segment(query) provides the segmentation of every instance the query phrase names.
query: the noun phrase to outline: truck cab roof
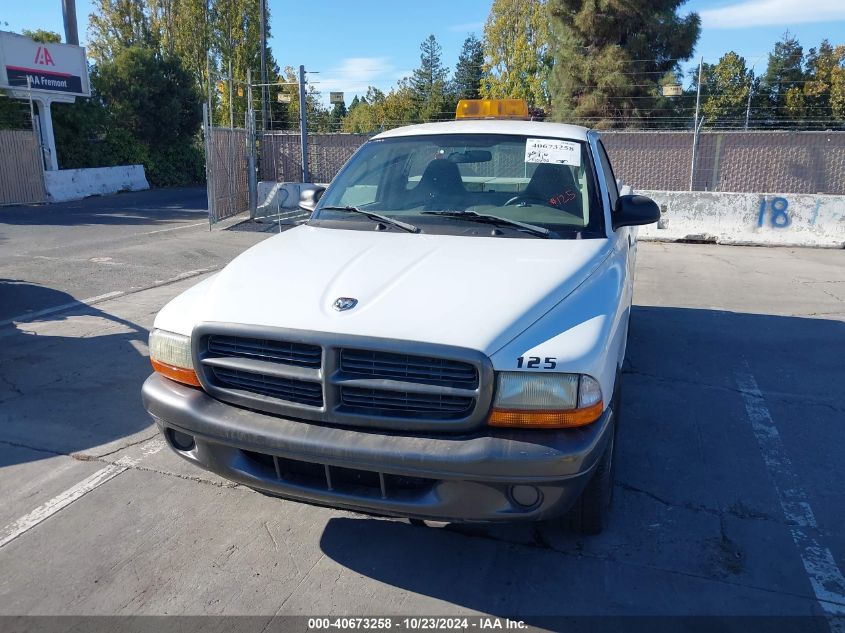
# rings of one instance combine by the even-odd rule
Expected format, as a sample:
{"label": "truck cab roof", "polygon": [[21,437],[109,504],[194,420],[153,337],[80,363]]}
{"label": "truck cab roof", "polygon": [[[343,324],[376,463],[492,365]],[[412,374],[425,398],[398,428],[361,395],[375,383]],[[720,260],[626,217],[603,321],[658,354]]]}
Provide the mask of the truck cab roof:
{"label": "truck cab roof", "polygon": [[385,131],[375,136],[374,139],[381,139],[424,135],[447,134],[498,134],[529,135],[586,141],[589,129],[581,126],[559,123],[535,121],[491,119],[464,119],[453,121],[421,124],[401,127]]}

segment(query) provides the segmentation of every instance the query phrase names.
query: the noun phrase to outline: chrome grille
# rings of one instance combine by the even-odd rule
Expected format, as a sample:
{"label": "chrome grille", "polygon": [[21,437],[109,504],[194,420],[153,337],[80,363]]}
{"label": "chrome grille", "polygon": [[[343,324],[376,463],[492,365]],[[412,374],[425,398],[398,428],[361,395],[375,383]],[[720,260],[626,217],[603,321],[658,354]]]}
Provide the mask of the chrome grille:
{"label": "chrome grille", "polygon": [[213,335],[208,338],[208,354],[226,357],[243,357],[303,367],[319,368],[321,364],[321,355],[322,351],[320,346],[294,342],[221,335]]}
{"label": "chrome grille", "polygon": [[[209,324],[198,325],[193,332],[195,367],[205,390],[214,397],[232,404],[277,415],[319,423],[409,431],[443,431],[464,432],[484,425],[492,398],[493,372],[489,360],[480,352],[438,345],[248,326]],[[414,354],[396,348],[404,345],[412,347]]]}
{"label": "chrome grille", "polygon": [[382,415],[399,413],[403,416],[444,419],[451,419],[463,417],[471,411],[474,401],[473,397],[453,396],[433,393],[417,393],[402,391],[367,389],[351,387],[341,387],[341,403],[350,412],[373,415]]}
{"label": "chrome grille", "polygon": [[354,375],[439,385],[459,388],[474,389],[478,384],[478,371],[472,364],[448,359],[368,350],[350,349],[342,349],[340,356],[340,367],[343,372]]}

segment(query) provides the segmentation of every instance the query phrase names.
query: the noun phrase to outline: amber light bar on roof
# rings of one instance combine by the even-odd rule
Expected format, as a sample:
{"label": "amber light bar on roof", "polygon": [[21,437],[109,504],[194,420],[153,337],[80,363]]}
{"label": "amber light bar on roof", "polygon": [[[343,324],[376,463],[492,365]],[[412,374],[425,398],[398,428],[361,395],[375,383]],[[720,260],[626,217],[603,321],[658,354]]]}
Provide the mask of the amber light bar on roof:
{"label": "amber light bar on roof", "polygon": [[456,119],[505,119],[528,120],[529,116],[528,105],[526,101],[521,99],[487,99],[479,100],[463,99],[458,102],[456,110]]}

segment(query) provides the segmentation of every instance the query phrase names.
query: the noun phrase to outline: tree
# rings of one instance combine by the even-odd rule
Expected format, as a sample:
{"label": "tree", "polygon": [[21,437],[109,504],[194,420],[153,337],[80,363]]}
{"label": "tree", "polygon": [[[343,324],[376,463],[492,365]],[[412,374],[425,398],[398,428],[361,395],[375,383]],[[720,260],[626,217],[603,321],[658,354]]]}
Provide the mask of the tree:
{"label": "tree", "polygon": [[551,17],[554,63],[549,82],[553,115],[555,120],[579,120],[598,127],[609,127],[635,123],[663,116],[658,109],[663,101],[659,95],[659,81],[668,71],[679,72],[679,62],[690,58],[700,32],[700,18],[695,12],[680,17],[677,12],[685,0],[631,0],[627,2],[602,3],[601,10],[593,0],[549,0]]}
{"label": "tree", "polygon": [[702,68],[702,114],[708,124],[720,122],[723,126],[739,126],[744,120],[749,92],[753,82],[752,73],[747,69],[745,59],[732,51],[722,56],[716,65],[704,64]]}
{"label": "tree", "polygon": [[831,70],[830,89],[830,100],[831,116],[836,120],[841,121],[845,121],[845,47],[841,46],[836,46],[837,53],[841,61]]}
{"label": "tree", "polygon": [[446,81],[448,74],[448,69],[442,65],[442,49],[433,34],[421,43],[420,67],[414,70],[409,84],[414,96],[419,117],[423,120],[428,120],[441,117],[447,105],[446,90]]}
{"label": "tree", "polygon": [[383,102],[385,98],[385,93],[381,90],[373,86],[369,86],[365,95],[361,100],[372,105],[379,104]]}
{"label": "tree", "polygon": [[189,71],[197,83],[202,94],[207,94],[209,82],[208,71],[208,52],[212,47],[210,15],[207,0],[171,0],[172,15],[161,21],[170,29],[172,41],[162,34],[161,38],[164,42],[163,50],[180,58],[185,69]]}
{"label": "tree", "polygon": [[766,119],[769,124],[793,126],[804,116],[804,106],[803,91],[805,78],[803,49],[798,40],[786,32],[781,40],[776,43],[773,52],[769,54],[767,69],[761,80],[760,91],[755,104],[755,113]]}
{"label": "tree", "polygon": [[[390,91],[378,105],[381,109],[380,116],[381,129],[400,126],[419,121],[419,113],[416,93],[409,80],[403,79],[398,82],[396,87]],[[432,116],[423,114],[424,121]],[[439,97],[444,98],[441,92]]]}
{"label": "tree", "polygon": [[31,30],[26,29],[22,30],[22,35],[31,39],[36,42],[43,43],[61,43],[61,37],[59,33],[42,29]]}
{"label": "tree", "polygon": [[88,41],[87,52],[96,64],[112,59],[121,49],[134,46],[152,46],[153,40],[148,17],[143,0],[94,0],[94,10],[89,17]]}
{"label": "tree", "polygon": [[517,98],[526,99],[529,105],[543,107],[549,103],[547,83],[551,61],[549,42],[549,20],[547,0],[494,0],[484,28],[484,79],[481,83],[480,92],[484,98]]}
{"label": "tree", "polygon": [[343,121],[342,128],[345,133],[368,133],[378,130],[380,127],[379,114],[380,116],[379,108],[368,103],[362,99],[354,109],[350,109],[349,113]]}
{"label": "tree", "polygon": [[483,45],[475,35],[470,35],[465,40],[455,68],[451,89],[455,99],[476,99],[480,97],[480,87],[483,75],[484,55]]}
{"label": "tree", "polygon": [[334,132],[342,130],[342,124],[345,117],[348,115],[348,111],[344,101],[339,103],[335,103],[332,109],[330,117],[330,131]]}
{"label": "tree", "polygon": [[136,46],[120,50],[113,60],[101,62],[93,79],[98,96],[106,107],[113,122],[132,134],[135,138],[153,148],[161,148],[180,143],[190,143],[199,129],[202,117],[201,110],[202,98],[193,79],[176,56],[164,57],[152,49]]}
{"label": "tree", "polygon": [[845,116],[842,106],[843,96],[843,78],[845,78],[845,46],[841,45],[834,47],[826,39],[821,42],[819,49],[811,48],[806,57],[806,69],[807,79],[804,85],[804,94],[805,108],[808,116],[813,122],[813,126],[824,125],[832,119],[841,121]]}

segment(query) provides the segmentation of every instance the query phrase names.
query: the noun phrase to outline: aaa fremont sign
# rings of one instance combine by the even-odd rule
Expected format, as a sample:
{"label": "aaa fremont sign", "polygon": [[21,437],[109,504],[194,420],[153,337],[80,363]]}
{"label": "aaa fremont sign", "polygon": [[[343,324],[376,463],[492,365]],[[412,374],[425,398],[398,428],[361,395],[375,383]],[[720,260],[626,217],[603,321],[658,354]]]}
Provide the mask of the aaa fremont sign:
{"label": "aaa fremont sign", "polygon": [[0,31],[0,88],[12,89],[19,94],[19,90],[27,90],[28,85],[32,91],[58,93],[80,96],[91,96],[84,48],[78,46],[63,44],[44,44],[16,34]]}

